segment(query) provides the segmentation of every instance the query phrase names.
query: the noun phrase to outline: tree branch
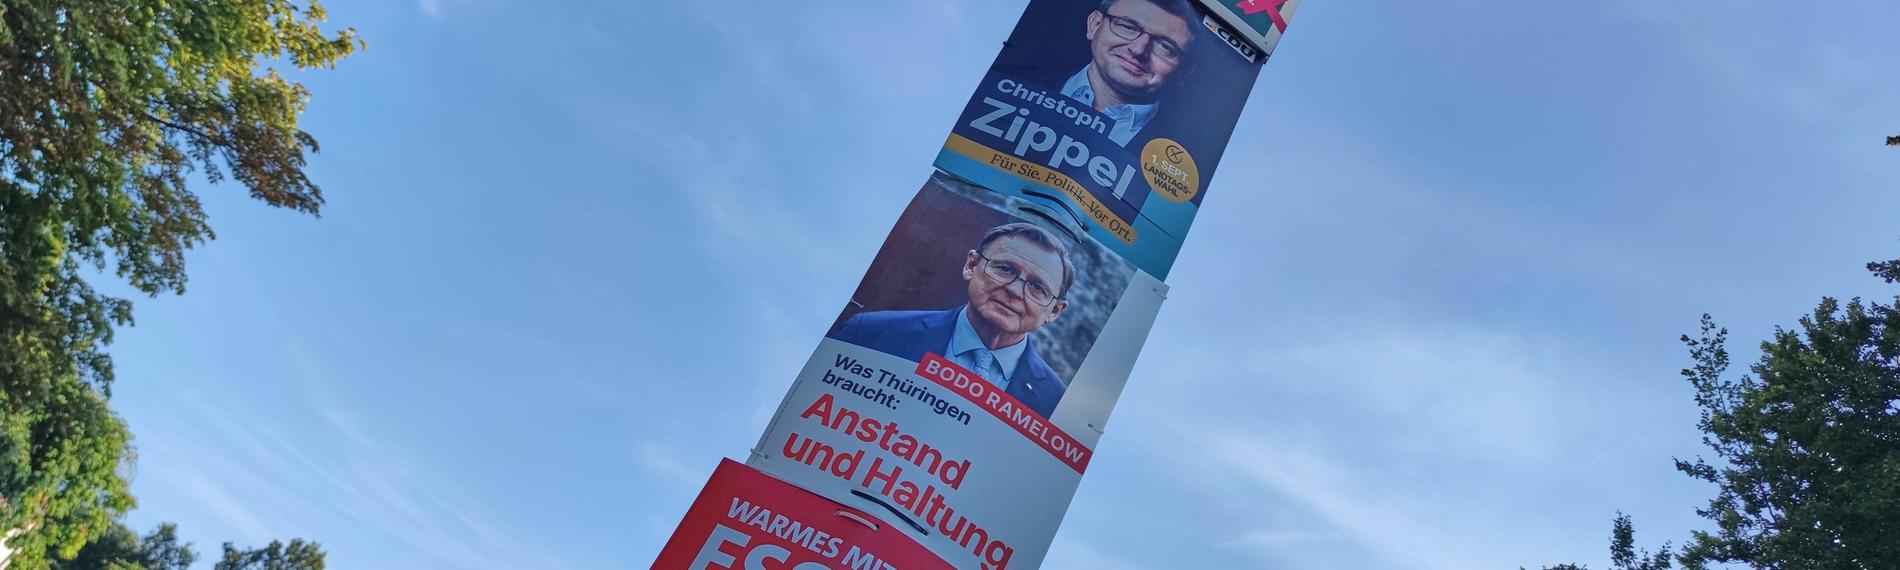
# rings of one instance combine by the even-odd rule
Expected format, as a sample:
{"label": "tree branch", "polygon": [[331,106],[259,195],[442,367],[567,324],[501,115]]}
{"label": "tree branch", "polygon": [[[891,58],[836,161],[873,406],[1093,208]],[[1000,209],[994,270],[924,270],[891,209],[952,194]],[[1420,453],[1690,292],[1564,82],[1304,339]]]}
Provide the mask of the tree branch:
{"label": "tree branch", "polygon": [[147,112],[143,113],[145,117],[166,127],[193,135],[213,144],[222,146],[223,142],[217,137],[194,128],[167,120]]}

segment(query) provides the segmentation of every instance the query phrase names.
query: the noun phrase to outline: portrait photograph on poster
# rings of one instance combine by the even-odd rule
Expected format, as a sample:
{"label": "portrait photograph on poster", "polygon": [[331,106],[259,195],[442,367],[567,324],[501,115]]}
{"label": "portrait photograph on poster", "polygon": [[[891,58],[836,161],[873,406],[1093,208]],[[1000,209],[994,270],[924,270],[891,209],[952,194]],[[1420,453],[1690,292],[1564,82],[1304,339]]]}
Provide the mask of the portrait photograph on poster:
{"label": "portrait photograph on poster", "polygon": [[852,296],[798,376],[746,462],[748,466],[887,521],[959,567],[1006,568],[1013,559],[1033,567],[1042,557],[1088,465],[1167,287],[1078,230],[1083,220],[1053,199],[1030,199],[997,192],[939,171],[929,178],[904,210]]}
{"label": "portrait photograph on poster", "polygon": [[1082,232],[1153,275],[1164,279],[1198,210],[1258,74],[1264,53],[1238,42],[1228,28],[1187,0],[1038,0],[1031,3],[961,113],[935,163],[940,170],[1001,193],[1043,192],[1057,197],[1083,216]]}
{"label": "portrait photograph on poster", "polygon": [[[1215,169],[1256,76],[1258,68],[1209,27],[1206,16],[1186,0],[1073,0],[1060,2],[1032,2],[993,65],[985,86],[972,101],[969,111],[1001,111],[982,101],[987,97],[1014,108],[1014,112],[969,127],[995,127],[1017,143],[1035,134],[1026,128],[1010,129],[1014,116],[1026,116],[1076,142],[1086,144],[1093,158],[1140,153],[1149,141],[1164,138],[1175,142],[1195,159],[1199,169],[1210,173]],[[1118,197],[1139,210],[1147,195],[1123,190]],[[1065,159],[1058,137],[1048,150]],[[1117,176],[1104,186],[1119,187]],[[1025,151],[1042,146],[1031,140]]]}
{"label": "portrait photograph on poster", "polygon": [[1195,123],[1196,117],[1237,114],[1247,90],[1220,89],[1222,63],[1233,64],[1238,55],[1203,24],[1204,15],[1187,0],[1081,0],[1068,2],[1043,2],[1031,6],[992,69],[1033,90],[1066,98],[1081,113],[1094,113],[1084,125],[1094,131],[1099,120],[1108,138],[1123,148],[1141,148],[1138,143],[1161,135],[1179,139],[1185,130],[1205,130],[1207,125]]}
{"label": "portrait photograph on poster", "polygon": [[828,337],[917,362],[934,352],[980,376],[1047,418],[1062,398],[1128,286],[1133,267],[1089,238],[1078,236],[1072,226],[1029,205],[939,174],[930,179],[902,215]]}

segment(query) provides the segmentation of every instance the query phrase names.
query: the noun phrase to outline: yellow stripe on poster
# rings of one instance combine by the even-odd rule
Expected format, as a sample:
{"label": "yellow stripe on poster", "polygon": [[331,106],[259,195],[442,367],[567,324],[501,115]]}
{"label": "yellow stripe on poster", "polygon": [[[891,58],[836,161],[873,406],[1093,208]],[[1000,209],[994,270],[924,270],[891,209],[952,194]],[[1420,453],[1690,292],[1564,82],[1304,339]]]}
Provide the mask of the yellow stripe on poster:
{"label": "yellow stripe on poster", "polygon": [[1057,189],[1085,213],[1099,228],[1127,244],[1134,244],[1137,232],[1129,223],[1119,218],[1078,182],[1069,176],[1040,164],[1033,163],[986,146],[956,134],[951,134],[943,147],[967,158],[986,164],[1033,184]]}

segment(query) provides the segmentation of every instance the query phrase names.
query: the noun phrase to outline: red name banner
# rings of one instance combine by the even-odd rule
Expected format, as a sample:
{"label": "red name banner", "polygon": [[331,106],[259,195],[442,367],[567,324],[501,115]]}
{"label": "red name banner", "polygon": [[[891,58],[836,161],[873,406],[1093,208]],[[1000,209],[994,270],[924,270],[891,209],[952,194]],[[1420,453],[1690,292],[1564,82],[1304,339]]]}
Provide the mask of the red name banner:
{"label": "red name banner", "polygon": [[1080,474],[1084,472],[1093,452],[1061,429],[1055,426],[1020,401],[976,374],[931,351],[924,356],[915,372],[975,404],[1037,444],[1054,457]]}
{"label": "red name banner", "polygon": [[722,461],[651,568],[670,570],[932,570],[953,568],[898,529],[881,523],[875,517],[843,506],[731,460]]}

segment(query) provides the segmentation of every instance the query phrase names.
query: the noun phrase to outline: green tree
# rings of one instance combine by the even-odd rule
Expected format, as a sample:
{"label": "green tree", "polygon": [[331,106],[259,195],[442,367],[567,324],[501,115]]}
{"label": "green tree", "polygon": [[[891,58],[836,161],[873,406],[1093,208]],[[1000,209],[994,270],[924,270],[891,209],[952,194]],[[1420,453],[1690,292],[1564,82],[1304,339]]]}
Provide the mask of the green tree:
{"label": "green tree", "polygon": [[[1696,389],[1696,403],[1703,409],[1698,425],[1717,460],[1676,461],[1678,470],[1718,486],[1718,495],[1697,512],[1715,523],[1715,531],[1695,531],[1679,557],[1685,568],[1701,568],[1712,562],[1743,564],[1760,568],[1814,568],[1877,569],[1900,568],[1900,482],[1900,312],[1895,306],[1852,299],[1844,307],[1833,298],[1823,298],[1816,310],[1799,320],[1799,332],[1777,328],[1772,339],[1761,344],[1761,356],[1748,375],[1727,379],[1726,333],[1705,314],[1699,338],[1684,337],[1696,366],[1682,372]],[[1900,280],[1900,259],[1868,264],[1868,269],[1890,283]]]}
{"label": "green tree", "polygon": [[[1714,531],[1695,530],[1676,558],[1685,569],[1698,570],[1715,563],[1774,569],[1818,568],[1856,570],[1900,568],[1900,452],[1900,294],[1891,305],[1854,298],[1844,305],[1825,296],[1814,311],[1799,319],[1799,330],[1777,328],[1746,376],[1728,377],[1727,332],[1704,314],[1698,337],[1683,336],[1694,365],[1681,373],[1695,389],[1703,441],[1716,459],[1676,460],[1677,470],[1717,486],[1717,495],[1696,512],[1714,523]],[[1611,546],[1617,568],[1668,568],[1668,545],[1655,555],[1635,552],[1628,518],[1619,516]],[[1900,259],[1867,264],[1867,269],[1888,283],[1900,283]]]}
{"label": "green tree", "polygon": [[1867,269],[1888,283],[1900,283],[1900,259],[1883,262],[1872,262],[1867,265]]}
{"label": "green tree", "polygon": [[129,528],[115,524],[102,535],[97,537],[80,549],[78,553],[69,561],[56,561],[51,565],[54,570],[103,569],[108,570],[145,570],[145,566],[138,564],[140,540]]}
{"label": "green tree", "polygon": [[71,560],[53,561],[52,570],[187,570],[198,557],[188,544],[179,542],[174,524],[166,523],[141,539],[124,525],[115,523],[104,535],[88,543]]}
{"label": "green tree", "polygon": [[[1666,570],[1671,568],[1670,546],[1666,544],[1658,552],[1652,553],[1636,548],[1635,543],[1633,525],[1630,518],[1619,512],[1613,523],[1610,549],[1612,570]],[[1541,570],[1588,570],[1587,566],[1575,564],[1561,564],[1553,566],[1546,566]]]}
{"label": "green tree", "polygon": [[[187,570],[198,556],[191,550],[189,543],[180,543],[176,533],[176,526],[171,523],[164,523],[141,540],[138,560],[146,570]],[[124,528],[122,524],[115,527]]]}
{"label": "green tree", "polygon": [[303,172],[305,153],[317,151],[316,140],[296,127],[309,93],[275,71],[286,62],[295,69],[326,68],[361,47],[352,29],[328,35],[318,28],[325,11],[313,0],[0,0],[0,221],[0,564],[26,570],[48,567],[47,553],[70,559],[86,544],[113,532],[113,518],[134,504],[120,470],[134,458],[125,425],[107,404],[114,372],[105,350],[115,327],[132,323],[130,302],[97,292],[87,281],[88,273],[109,269],[141,293],[184,292],[186,250],[214,236],[187,178],[198,174],[213,183],[232,179],[264,203],[315,215],[324,201],[320,190]]}
{"label": "green tree", "polygon": [[264,548],[251,550],[238,550],[228,543],[223,546],[223,558],[215,565],[214,570],[322,570],[325,566],[325,554],[317,543],[294,539],[288,545],[276,540]]}
{"label": "green tree", "polygon": [[[198,557],[189,544],[179,542],[174,524],[165,523],[141,539],[122,524],[115,523],[104,535],[82,547],[73,559],[52,562],[51,570],[188,570]],[[317,544],[297,539],[287,545],[276,540],[265,548],[241,550],[226,542],[223,548],[223,558],[214,566],[214,570],[323,570],[325,554]]]}

